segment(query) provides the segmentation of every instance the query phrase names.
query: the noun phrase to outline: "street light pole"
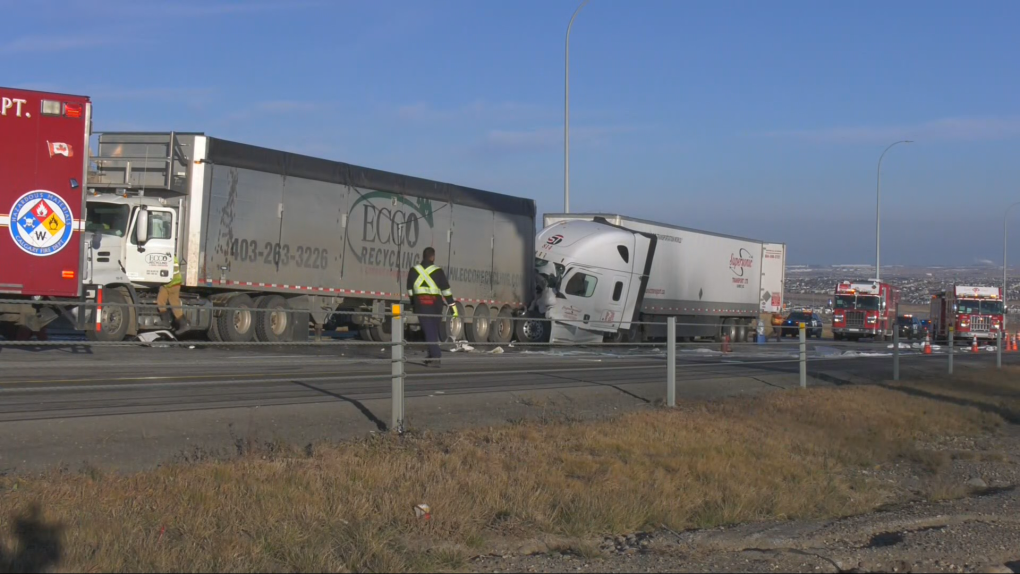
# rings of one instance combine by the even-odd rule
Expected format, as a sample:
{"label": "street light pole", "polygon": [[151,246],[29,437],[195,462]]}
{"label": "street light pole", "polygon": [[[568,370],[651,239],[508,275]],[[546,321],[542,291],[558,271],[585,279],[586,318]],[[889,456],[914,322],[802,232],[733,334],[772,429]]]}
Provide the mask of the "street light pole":
{"label": "street light pole", "polygon": [[876,281],[880,281],[880,218],[881,196],[881,171],[882,161],[886,153],[894,146],[903,143],[913,143],[913,140],[903,140],[895,142],[887,147],[880,157],[878,164],[877,189],[876,222],[876,273],[875,275]]}
{"label": "street light pole", "polygon": [[1008,247],[1007,240],[1008,227],[1007,226],[1009,213],[1013,208],[1019,206],[1020,202],[1016,202],[1007,207],[1004,217],[1003,236],[1003,274],[1002,293],[1004,308],[1008,305],[1007,278],[1007,269],[1008,267],[1007,252]]}
{"label": "street light pole", "polygon": [[569,153],[569,44],[571,28],[575,18],[581,10],[590,0],[584,0],[578,7],[573,14],[567,27],[565,46],[565,102],[564,153],[564,212],[569,214],[569,186],[570,182],[569,169],[569,162],[570,158]]}

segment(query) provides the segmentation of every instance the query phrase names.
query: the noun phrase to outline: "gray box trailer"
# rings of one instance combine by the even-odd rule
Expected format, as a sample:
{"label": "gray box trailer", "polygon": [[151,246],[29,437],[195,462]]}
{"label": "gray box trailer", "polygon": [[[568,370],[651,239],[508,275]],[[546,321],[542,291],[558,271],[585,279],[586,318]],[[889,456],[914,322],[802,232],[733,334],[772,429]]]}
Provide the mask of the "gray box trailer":
{"label": "gray box trailer", "polygon": [[[309,334],[300,318],[285,338],[273,337],[267,312],[242,318],[216,307],[263,306],[303,311],[316,328],[329,321],[336,310],[375,311],[375,316],[352,315],[352,321],[366,339],[389,341],[389,322],[381,317],[391,304],[406,300],[406,275],[428,245],[434,247],[460,307],[460,320],[447,320],[449,335],[459,337],[461,329],[472,342],[508,342],[514,329],[514,317],[531,302],[536,208],[532,200],[214,138],[197,133],[102,133],[89,180],[87,231],[107,235],[102,247],[87,250],[87,281],[138,302],[153,299],[160,284],[167,282],[165,259],[151,256],[171,252],[182,259],[183,293],[211,312],[193,311],[193,319],[216,340],[300,340]],[[138,314],[124,334],[161,327],[158,316]],[[100,226],[119,208],[121,222],[113,235]],[[152,227],[153,219],[166,222],[166,229],[148,229],[143,247],[138,240],[139,227]],[[233,325],[263,320],[267,325],[241,333]]]}

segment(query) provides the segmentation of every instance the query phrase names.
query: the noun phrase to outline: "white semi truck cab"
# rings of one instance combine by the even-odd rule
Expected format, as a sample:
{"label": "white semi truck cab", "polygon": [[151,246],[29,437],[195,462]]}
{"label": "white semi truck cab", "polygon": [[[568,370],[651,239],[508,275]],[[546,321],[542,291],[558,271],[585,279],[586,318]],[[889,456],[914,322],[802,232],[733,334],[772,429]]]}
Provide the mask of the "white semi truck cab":
{"label": "white semi truck cab", "polygon": [[638,320],[657,240],[654,235],[637,232],[609,224],[604,218],[589,221],[577,220],[556,223],[541,231],[536,241],[536,274],[542,293],[541,302],[546,308],[546,317],[552,320],[551,341],[594,342],[625,335],[635,329],[632,323]]}

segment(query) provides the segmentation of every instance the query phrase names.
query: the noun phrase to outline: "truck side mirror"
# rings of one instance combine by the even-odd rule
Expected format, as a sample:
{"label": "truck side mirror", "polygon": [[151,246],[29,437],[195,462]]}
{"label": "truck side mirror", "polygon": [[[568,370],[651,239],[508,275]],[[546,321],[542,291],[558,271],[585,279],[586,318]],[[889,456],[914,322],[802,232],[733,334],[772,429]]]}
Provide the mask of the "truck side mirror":
{"label": "truck side mirror", "polygon": [[140,246],[145,244],[148,239],[148,221],[149,217],[148,212],[145,208],[140,208],[138,214],[136,221],[135,234],[136,243]]}

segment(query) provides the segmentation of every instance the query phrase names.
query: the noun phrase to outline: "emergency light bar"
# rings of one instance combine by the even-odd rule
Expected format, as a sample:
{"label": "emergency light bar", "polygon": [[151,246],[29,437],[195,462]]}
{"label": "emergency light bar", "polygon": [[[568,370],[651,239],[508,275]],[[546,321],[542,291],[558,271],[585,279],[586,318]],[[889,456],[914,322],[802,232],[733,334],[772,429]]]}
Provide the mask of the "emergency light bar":
{"label": "emergency light bar", "polygon": [[81,118],[83,115],[83,106],[78,103],[68,103],[52,100],[41,100],[41,113],[45,116],[62,116],[70,118]]}

